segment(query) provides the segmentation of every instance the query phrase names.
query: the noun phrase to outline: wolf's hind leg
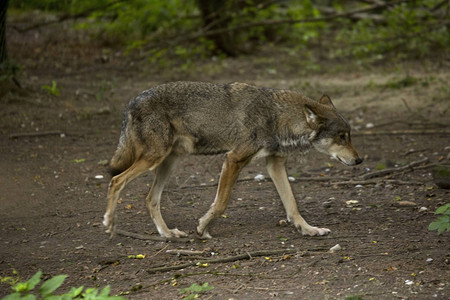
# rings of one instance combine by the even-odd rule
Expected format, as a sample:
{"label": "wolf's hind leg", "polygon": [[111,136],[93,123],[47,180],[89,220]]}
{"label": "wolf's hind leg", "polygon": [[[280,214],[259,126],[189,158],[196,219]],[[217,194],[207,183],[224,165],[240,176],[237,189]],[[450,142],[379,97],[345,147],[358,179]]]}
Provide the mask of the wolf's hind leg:
{"label": "wolf's hind leg", "polygon": [[115,233],[116,221],[116,217],[115,212],[120,193],[127,184],[134,179],[152,167],[151,163],[143,159],[140,159],[135,162],[125,171],[118,175],[113,177],[110,182],[108,192],[108,202],[106,212],[104,215],[103,225],[107,227],[106,232],[110,233],[112,238]]}
{"label": "wolf's hind leg", "polygon": [[170,175],[176,167],[179,160],[180,160],[180,156],[172,151],[165,159],[156,169],[156,176],[151,189],[146,199],[146,205],[149,211],[151,217],[160,235],[164,237],[185,237],[188,235],[186,233],[177,229],[169,229],[166,224],[161,214],[160,209],[160,201],[163,190],[165,186],[168,181]]}
{"label": "wolf's hind leg", "polygon": [[274,183],[282,201],[286,211],[288,220],[292,222],[297,229],[301,230],[302,234],[305,235],[315,236],[316,235],[324,235],[329,234],[330,230],[326,228],[321,228],[312,226],[307,223],[300,214],[290,185],[288,179],[285,167],[285,158],[281,157],[269,156],[266,160],[267,164],[267,168],[268,172]]}

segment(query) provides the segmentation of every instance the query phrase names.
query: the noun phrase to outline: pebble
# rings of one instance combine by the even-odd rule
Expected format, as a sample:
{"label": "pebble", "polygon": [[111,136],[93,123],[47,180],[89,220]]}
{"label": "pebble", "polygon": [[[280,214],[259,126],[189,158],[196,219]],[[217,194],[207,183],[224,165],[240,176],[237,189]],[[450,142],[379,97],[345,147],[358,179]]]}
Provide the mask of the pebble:
{"label": "pebble", "polygon": [[294,182],[296,179],[294,177],[290,176],[289,175],[288,179],[290,182]]}
{"label": "pebble", "polygon": [[426,207],[420,207],[419,212],[423,212],[428,210],[428,208]]}
{"label": "pebble", "polygon": [[331,253],[332,252],[339,251],[343,248],[338,244],[336,244],[336,245],[330,248]]}
{"label": "pebble", "polygon": [[105,177],[102,175],[97,175],[96,174],[95,179],[102,179]]}
{"label": "pebble", "polygon": [[259,174],[255,176],[254,179],[254,180],[259,182],[260,181],[264,180],[265,178],[266,177],[262,174]]}
{"label": "pebble", "polygon": [[425,261],[428,263],[432,262],[434,260],[431,258],[429,258]]}

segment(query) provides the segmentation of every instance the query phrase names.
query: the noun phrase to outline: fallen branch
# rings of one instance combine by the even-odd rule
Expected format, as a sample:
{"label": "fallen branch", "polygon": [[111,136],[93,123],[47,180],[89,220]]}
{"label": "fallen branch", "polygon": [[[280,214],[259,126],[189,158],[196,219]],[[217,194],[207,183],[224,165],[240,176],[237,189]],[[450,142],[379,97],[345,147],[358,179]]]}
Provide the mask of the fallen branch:
{"label": "fallen branch", "polygon": [[20,133],[11,134],[9,137],[10,139],[14,139],[26,137],[38,137],[42,136],[59,135],[63,135],[64,133],[60,131],[44,131],[40,132],[36,132]]}
{"label": "fallen branch", "polygon": [[450,130],[446,129],[410,129],[408,130],[403,130],[381,131],[363,131],[352,133],[352,136],[366,136],[387,135],[422,135],[437,134],[450,135]]}
{"label": "fallen branch", "polygon": [[205,251],[188,250],[182,249],[170,249],[166,251],[166,253],[171,254],[177,255],[178,256],[183,255],[187,256],[192,255],[201,255],[205,253]]}
{"label": "fallen branch", "polygon": [[263,250],[251,252],[246,252],[248,253],[238,255],[221,258],[204,260],[177,265],[172,266],[158,267],[149,269],[146,271],[150,274],[161,272],[165,272],[174,270],[178,270],[197,265],[205,265],[209,264],[222,263],[233,262],[239,260],[250,259],[254,257],[269,256],[273,255],[292,254],[298,252],[294,249],[284,249],[278,250]]}
{"label": "fallen branch", "polygon": [[376,184],[382,181],[386,183],[392,184],[403,185],[424,185],[424,182],[416,181],[392,180],[374,179],[371,179],[367,180],[351,180],[336,182],[331,182],[330,185],[361,185],[372,184]]}
{"label": "fallen branch", "polygon": [[408,169],[412,169],[415,166],[417,166],[429,161],[427,157],[421,160],[412,162],[404,166],[395,168],[390,168],[365,174],[359,177],[363,180],[382,176],[396,172],[403,171]]}
{"label": "fallen branch", "polygon": [[126,236],[124,237],[129,237],[141,240],[149,240],[153,241],[166,242],[170,241],[171,242],[175,242],[186,243],[191,241],[191,239],[187,238],[169,238],[158,236],[147,235],[130,232],[119,229],[117,229],[116,232],[119,235]]}

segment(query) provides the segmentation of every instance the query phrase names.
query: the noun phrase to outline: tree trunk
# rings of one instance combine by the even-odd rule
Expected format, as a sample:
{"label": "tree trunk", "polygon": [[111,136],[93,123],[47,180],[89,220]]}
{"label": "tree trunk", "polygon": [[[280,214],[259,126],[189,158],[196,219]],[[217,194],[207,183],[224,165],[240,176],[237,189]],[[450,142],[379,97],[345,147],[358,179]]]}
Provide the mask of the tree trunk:
{"label": "tree trunk", "polygon": [[10,0],[1,0],[0,3],[0,65],[4,65],[7,62],[8,58],[7,50],[6,35],[6,18],[9,1]]}
{"label": "tree trunk", "polygon": [[[197,0],[197,3],[202,15],[204,26],[207,30],[213,30],[227,28],[231,20],[231,14],[236,4],[236,0]],[[230,56],[236,56],[240,52],[235,42],[234,32],[226,32],[217,34],[210,37],[213,41],[217,49]]]}

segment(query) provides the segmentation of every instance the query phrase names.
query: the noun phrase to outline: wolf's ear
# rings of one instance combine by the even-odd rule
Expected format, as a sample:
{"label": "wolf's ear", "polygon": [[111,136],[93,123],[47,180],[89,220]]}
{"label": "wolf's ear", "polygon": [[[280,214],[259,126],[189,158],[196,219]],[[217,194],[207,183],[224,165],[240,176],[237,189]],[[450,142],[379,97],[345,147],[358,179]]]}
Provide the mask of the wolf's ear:
{"label": "wolf's ear", "polygon": [[335,107],[330,98],[328,95],[325,94],[320,98],[319,103],[330,107],[334,109]]}
{"label": "wolf's ear", "polygon": [[318,127],[319,121],[319,117],[313,110],[310,106],[306,105],[304,107],[304,112],[308,126],[313,129],[315,129]]}

